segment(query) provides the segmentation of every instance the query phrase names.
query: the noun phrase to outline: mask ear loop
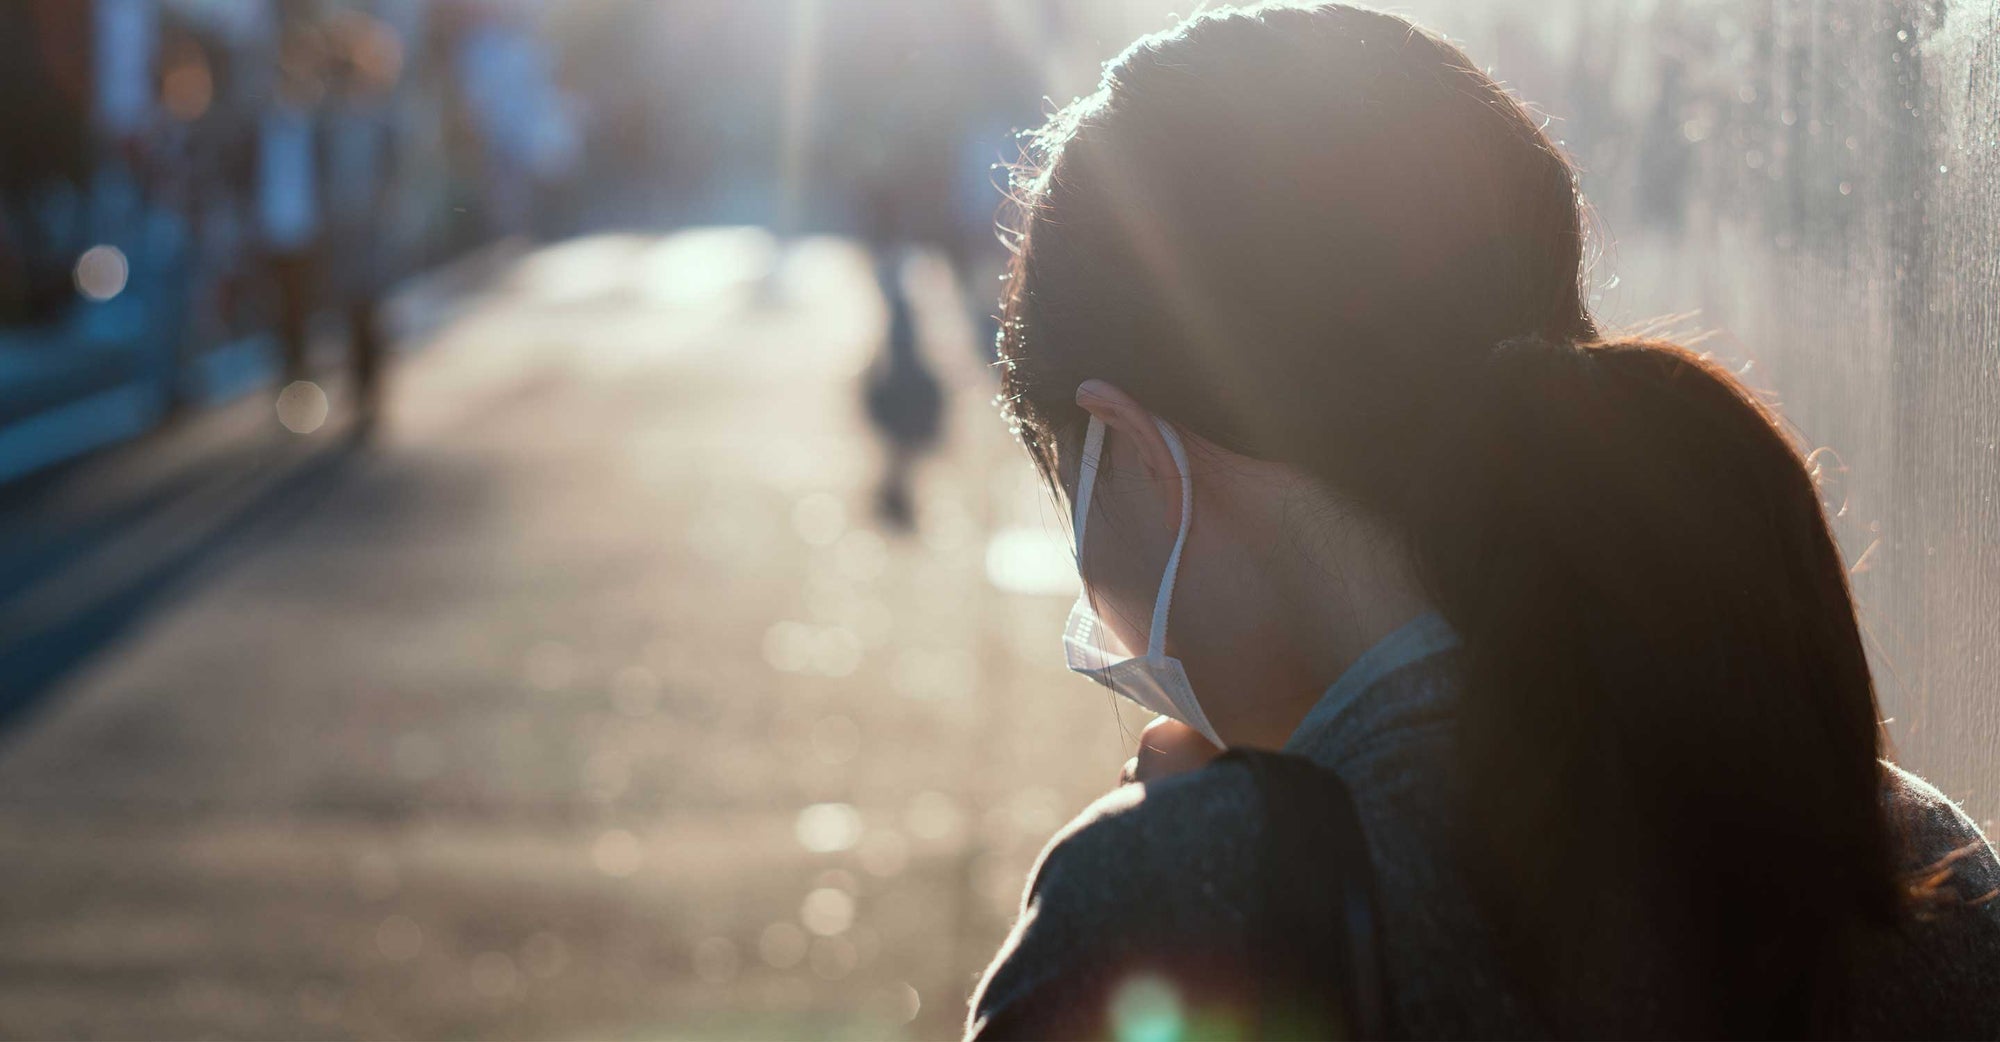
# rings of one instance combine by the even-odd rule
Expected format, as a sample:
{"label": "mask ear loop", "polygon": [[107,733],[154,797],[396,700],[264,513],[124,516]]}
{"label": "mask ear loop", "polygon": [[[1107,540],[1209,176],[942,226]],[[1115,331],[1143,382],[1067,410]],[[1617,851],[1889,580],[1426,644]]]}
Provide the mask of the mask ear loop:
{"label": "mask ear loop", "polygon": [[1098,472],[1100,456],[1106,430],[1102,420],[1093,415],[1088,422],[1086,438],[1080,460],[1078,485],[1073,518],[1074,552],[1078,560],[1080,571],[1083,542],[1090,507]]}
{"label": "mask ear loop", "polygon": [[1164,643],[1173,591],[1182,552],[1191,527],[1192,491],[1190,468],[1183,444],[1172,427],[1163,420],[1156,418],[1156,423],[1179,470],[1181,489],[1181,508],[1178,534],[1167,564],[1157,598],[1148,641],[1147,657],[1152,661],[1164,658]]}

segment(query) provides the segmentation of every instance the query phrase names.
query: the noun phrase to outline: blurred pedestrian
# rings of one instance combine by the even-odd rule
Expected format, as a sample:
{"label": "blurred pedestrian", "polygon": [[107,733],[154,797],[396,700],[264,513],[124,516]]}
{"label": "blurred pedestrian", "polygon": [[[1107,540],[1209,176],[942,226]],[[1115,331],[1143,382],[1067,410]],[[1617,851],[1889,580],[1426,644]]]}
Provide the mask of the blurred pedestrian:
{"label": "blurred pedestrian", "polygon": [[903,283],[906,224],[898,185],[879,181],[868,194],[868,225],[866,237],[874,257],[874,267],[888,317],[881,350],[864,375],[864,401],[868,417],[884,443],[886,460],[877,495],[877,515],[892,528],[913,528],[916,518],[912,486],[915,463],[937,442],[944,404],[942,388],[923,356],[909,294]]}
{"label": "blurred pedestrian", "polygon": [[349,354],[357,422],[362,433],[372,433],[379,419],[385,346],[380,301],[396,268],[391,232],[384,224],[382,215],[394,212],[399,171],[392,101],[402,65],[401,41],[389,25],[357,10],[337,17],[328,28],[335,59],[325,122],[329,262],[333,294],[348,326]]}
{"label": "blurred pedestrian", "polygon": [[[975,996],[969,1032],[979,1038],[1401,1035],[1411,1037],[2000,1037],[2000,861],[1976,825],[1936,789],[1891,763],[1846,568],[1806,461],[1774,410],[1717,362],[1668,341],[1607,336],[1587,309],[1578,171],[1529,110],[1455,46],[1394,16],[1328,4],[1215,10],[1138,43],[1107,68],[1103,89],[1052,119],[1019,186],[1023,227],[1004,306],[1004,400],[1036,463],[1070,501],[1083,591],[1064,634],[1071,666],[1159,715],[1127,785],[1067,826],[1038,862],[1019,920]],[[1277,772],[1318,779],[1310,805]],[[1366,886],[1355,887],[1341,855],[1358,856]]]}
{"label": "blurred pedestrian", "polygon": [[318,34],[295,20],[283,26],[276,54],[278,65],[274,97],[259,118],[256,155],[256,199],[261,239],[276,298],[276,329],[282,357],[282,382],[286,385],[309,378],[309,324],[320,286],[324,228],[321,210],[320,158],[318,148],[318,110],[325,94],[324,55]]}

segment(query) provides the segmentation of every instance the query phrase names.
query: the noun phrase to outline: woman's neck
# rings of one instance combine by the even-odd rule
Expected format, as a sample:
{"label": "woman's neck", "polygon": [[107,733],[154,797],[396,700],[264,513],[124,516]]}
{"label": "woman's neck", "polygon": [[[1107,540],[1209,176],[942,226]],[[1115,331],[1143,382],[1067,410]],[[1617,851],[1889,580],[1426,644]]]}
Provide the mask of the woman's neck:
{"label": "woman's neck", "polygon": [[1328,688],[1371,647],[1432,607],[1402,545],[1382,526],[1343,509],[1322,491],[1294,490],[1263,507],[1264,518],[1245,517],[1246,509],[1232,510],[1233,545],[1215,569],[1219,587],[1201,611],[1206,618],[1184,632],[1199,634],[1200,645],[1183,656],[1209,719],[1229,744],[1272,749],[1282,747]]}

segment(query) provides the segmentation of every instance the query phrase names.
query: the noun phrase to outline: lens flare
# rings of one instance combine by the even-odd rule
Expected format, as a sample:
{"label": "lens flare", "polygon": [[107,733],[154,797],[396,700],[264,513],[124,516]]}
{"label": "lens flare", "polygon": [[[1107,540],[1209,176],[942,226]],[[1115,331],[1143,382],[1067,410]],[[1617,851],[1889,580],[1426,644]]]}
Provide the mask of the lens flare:
{"label": "lens flare", "polygon": [[1186,1024],[1178,992],[1170,982],[1155,976],[1144,975],[1134,977],[1121,984],[1111,999],[1110,1017],[1114,1035],[1118,1042],[1176,1042],[1185,1036]]}

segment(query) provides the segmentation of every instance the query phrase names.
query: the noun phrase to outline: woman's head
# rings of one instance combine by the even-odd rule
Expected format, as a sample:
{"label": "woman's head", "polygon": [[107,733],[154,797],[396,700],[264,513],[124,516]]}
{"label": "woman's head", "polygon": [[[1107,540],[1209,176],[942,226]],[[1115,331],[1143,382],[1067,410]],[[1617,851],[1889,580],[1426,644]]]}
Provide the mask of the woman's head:
{"label": "woman's head", "polygon": [[1082,379],[1103,379],[1223,448],[1345,474],[1349,483],[1394,481],[1406,446],[1434,436],[1431,402],[1459,390],[1493,344],[1512,337],[1587,338],[1592,330],[1579,293],[1584,241],[1574,170],[1530,113],[1453,46],[1395,17],[1342,5],[1209,14],[1137,43],[1109,66],[1099,93],[1064,110],[1036,140],[1043,155],[1017,188],[1025,223],[1001,332],[1007,396],[1031,448],[1043,459],[1083,424],[1072,397]]}
{"label": "woman's head", "polygon": [[[1016,187],[1018,249],[1005,301],[1000,345],[1009,413],[1045,474],[1070,486],[1086,416],[1077,389],[1092,380],[1095,414],[1138,410],[1249,466],[1293,472],[1323,491],[1347,525],[1382,532],[1465,642],[1462,781],[1487,903],[1525,983],[1565,1026],[1583,1030],[1634,979],[1683,1008],[1689,1030],[1789,1031],[1807,1023],[1845,935],[1887,916],[1892,895],[1887,828],[1876,805],[1878,734],[1874,697],[1842,565],[1803,459],[1772,413],[1716,363],[1663,341],[1602,341],[1583,301],[1584,224],[1574,169],[1534,116],[1455,47],[1390,15],[1335,4],[1208,13],[1135,44],[1107,68],[1101,90],[1053,118]],[[1119,567],[1134,586],[1163,554],[1162,524]]]}

